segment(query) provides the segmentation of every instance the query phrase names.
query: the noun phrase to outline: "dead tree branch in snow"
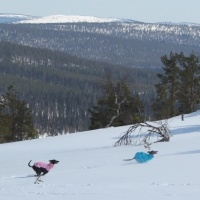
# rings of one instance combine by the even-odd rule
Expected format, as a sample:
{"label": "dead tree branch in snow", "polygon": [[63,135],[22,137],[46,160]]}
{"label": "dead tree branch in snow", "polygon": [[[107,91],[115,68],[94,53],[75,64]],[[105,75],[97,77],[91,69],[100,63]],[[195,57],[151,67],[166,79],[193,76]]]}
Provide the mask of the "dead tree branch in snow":
{"label": "dead tree branch in snow", "polygon": [[[127,145],[134,143],[135,144],[144,144],[144,147],[150,149],[150,145],[157,142],[166,142],[170,141],[170,133],[167,121],[163,122],[164,121],[160,121],[158,122],[154,122],[148,123],[150,122],[138,123],[136,124],[131,126],[120,138],[115,144],[114,146]],[[152,137],[155,136],[157,137]]]}

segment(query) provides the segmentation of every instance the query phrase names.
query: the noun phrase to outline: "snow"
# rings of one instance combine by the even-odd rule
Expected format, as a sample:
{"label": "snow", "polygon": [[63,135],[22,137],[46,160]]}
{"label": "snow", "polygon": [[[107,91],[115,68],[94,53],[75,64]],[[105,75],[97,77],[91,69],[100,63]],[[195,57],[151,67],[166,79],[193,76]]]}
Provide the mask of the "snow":
{"label": "snow", "polygon": [[0,17],[11,18],[18,18],[22,20],[22,19],[25,20],[30,20],[38,18],[38,17],[31,16],[29,15],[15,14],[10,14],[0,13]]}
{"label": "snow", "polygon": [[46,23],[78,23],[82,22],[97,23],[111,22],[115,22],[120,21],[120,19],[114,18],[99,18],[90,16],[66,15],[53,15],[49,16],[41,17],[40,18],[29,20],[24,20],[16,23],[29,23],[33,24]]}
{"label": "snow", "polygon": [[[143,164],[139,164],[135,160],[129,161],[123,161],[123,159],[133,158],[134,154],[139,151],[147,152],[143,145],[134,145],[114,147],[116,141],[129,126],[114,128],[115,127],[59,136],[5,144],[0,145],[1,158],[0,183],[0,196],[2,200],[33,200],[37,199],[48,200],[61,200],[65,199],[76,200],[120,200],[124,199],[129,200],[133,199],[142,200],[196,200],[200,198],[200,176],[199,174],[200,164],[199,160],[200,156],[200,110],[185,116],[184,121],[181,121],[181,115],[168,120],[172,136],[170,142],[160,143],[156,143],[151,146],[152,150],[157,150],[158,153],[153,160]],[[60,161],[49,173],[42,178],[43,182],[34,185],[35,177],[31,177],[35,172],[27,165],[30,160],[33,162],[40,161],[48,162],[49,159],[55,159]]]}
{"label": "snow", "polygon": [[16,14],[0,14],[0,17],[4,17],[13,18],[14,17],[25,18],[27,16],[22,15],[18,14],[20,15]]}

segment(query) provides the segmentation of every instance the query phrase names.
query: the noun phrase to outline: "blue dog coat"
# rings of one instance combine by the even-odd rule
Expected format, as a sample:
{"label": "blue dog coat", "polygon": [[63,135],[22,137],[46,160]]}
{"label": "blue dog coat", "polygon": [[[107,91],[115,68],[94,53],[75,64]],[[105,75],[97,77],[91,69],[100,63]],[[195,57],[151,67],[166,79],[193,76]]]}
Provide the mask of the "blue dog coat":
{"label": "blue dog coat", "polygon": [[146,162],[154,158],[154,156],[153,155],[142,152],[137,152],[134,157],[133,160],[134,158],[137,162],[142,163]]}

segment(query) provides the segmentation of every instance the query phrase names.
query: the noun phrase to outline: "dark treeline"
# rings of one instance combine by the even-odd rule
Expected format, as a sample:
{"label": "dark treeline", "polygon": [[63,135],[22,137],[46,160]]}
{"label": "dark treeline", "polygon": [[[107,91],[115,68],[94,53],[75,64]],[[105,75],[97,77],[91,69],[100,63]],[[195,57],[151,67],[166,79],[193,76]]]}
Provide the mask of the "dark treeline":
{"label": "dark treeline", "polygon": [[131,68],[83,59],[64,53],[45,49],[22,46],[6,42],[0,42],[0,93],[4,92],[9,85],[13,85],[19,93],[22,98],[27,102],[32,110],[33,114],[35,128],[41,133],[57,134],[58,133],[70,133],[78,131],[88,130],[89,124],[90,123],[88,110],[96,103],[99,96],[101,95],[102,83],[105,79],[106,74],[111,74],[113,81],[117,81],[121,79],[125,79],[130,84],[131,90],[134,94],[138,94],[144,103],[146,115],[150,115],[151,112],[149,104],[151,99],[154,95],[154,85],[157,80],[156,74],[161,71],[158,69],[149,69]]}

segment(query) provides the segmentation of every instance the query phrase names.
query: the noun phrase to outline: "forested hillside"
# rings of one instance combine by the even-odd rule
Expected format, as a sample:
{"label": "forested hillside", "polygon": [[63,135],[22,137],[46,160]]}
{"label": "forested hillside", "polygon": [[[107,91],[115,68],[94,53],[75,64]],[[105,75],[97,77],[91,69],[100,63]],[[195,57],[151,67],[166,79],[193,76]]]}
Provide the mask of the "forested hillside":
{"label": "forested hillside", "polygon": [[153,68],[162,66],[160,59],[160,57],[172,51],[180,53],[182,51],[187,54],[189,54],[193,51],[198,55],[200,55],[200,26],[188,24],[153,24],[138,22],[115,22],[111,23],[77,23],[55,24],[0,24],[0,41],[7,41],[28,46],[51,49],[69,53],[69,54],[88,59],[131,67],[138,67]]}
{"label": "forested hillside", "polygon": [[146,116],[151,116],[150,102],[155,93],[154,85],[157,81],[156,73],[161,73],[162,66],[161,57],[164,55],[169,55],[171,51],[188,55],[194,52],[197,56],[200,55],[200,26],[189,24],[152,24],[137,22],[93,23],[39,24],[0,24],[0,91],[4,92],[9,85],[14,85],[20,96],[26,100],[33,111],[34,123],[36,128],[42,133],[47,132],[53,134],[59,132],[73,132],[87,130],[89,126],[89,116],[88,111],[97,101],[102,91],[102,85],[105,79],[106,74],[110,74],[114,82],[124,78],[130,84],[131,90],[134,94],[139,94],[144,103]]}
{"label": "forested hillside", "polygon": [[105,79],[106,74],[110,74],[114,81],[124,79],[129,83],[133,93],[139,94],[145,105],[147,115],[149,115],[149,103],[154,93],[154,85],[157,80],[156,75],[159,71],[159,69],[146,69],[125,67],[126,69],[122,66],[83,59],[62,52],[24,46],[14,44],[6,42],[0,42],[0,93],[4,92],[9,85],[13,85],[19,93],[21,97],[26,100],[33,112],[34,122],[35,126],[39,131],[41,133],[64,133],[88,130],[89,124],[89,116],[88,111],[96,102],[102,91],[102,85]]}

